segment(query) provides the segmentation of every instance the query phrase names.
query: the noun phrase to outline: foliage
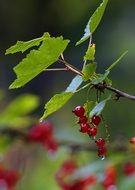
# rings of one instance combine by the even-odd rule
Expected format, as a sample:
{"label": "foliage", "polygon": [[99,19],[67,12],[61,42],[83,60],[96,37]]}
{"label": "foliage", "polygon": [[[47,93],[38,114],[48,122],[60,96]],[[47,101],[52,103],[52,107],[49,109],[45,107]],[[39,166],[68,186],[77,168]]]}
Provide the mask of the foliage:
{"label": "foliage", "polygon": [[[0,135],[6,135],[10,138],[1,138],[0,144],[3,149],[7,150],[7,158],[9,149],[7,148],[7,144],[14,143],[13,139],[21,139],[22,143],[20,149],[18,141],[14,146],[18,146],[21,152],[17,151],[18,155],[17,160],[20,160],[20,156],[24,159],[18,168],[22,172],[29,161],[33,164],[27,170],[27,174],[24,179],[29,188],[30,175],[35,179],[36,185],[34,183],[32,189],[45,189],[37,181],[35,174],[46,177],[40,180],[43,185],[45,180],[49,181],[46,186],[47,189],[59,189],[59,185],[64,190],[84,190],[90,187],[94,190],[106,189],[106,190],[119,188],[121,190],[130,188],[134,189],[134,182],[133,177],[135,173],[135,166],[132,157],[135,151],[135,144],[134,140],[130,141],[132,145],[124,145],[124,148],[117,145],[111,146],[108,143],[110,135],[108,131],[108,127],[103,116],[103,111],[109,101],[114,99],[112,92],[115,94],[115,99],[118,100],[121,96],[135,101],[135,97],[121,91],[112,87],[112,81],[109,77],[112,70],[119,64],[121,60],[127,53],[127,50],[102,73],[97,72],[98,64],[96,60],[96,44],[92,42],[92,37],[94,33],[101,21],[109,0],[104,0],[90,18],[86,27],[84,35],[75,45],[79,45],[89,39],[89,43],[86,51],[83,57],[83,62],[80,70],[66,61],[63,54],[71,40],[65,39],[61,36],[57,37],[51,37],[49,33],[44,33],[41,37],[28,41],[17,41],[17,43],[7,49],[5,54],[25,53],[26,57],[21,60],[13,69],[17,77],[13,83],[8,87],[11,89],[20,88],[32,80],[41,73],[50,70],[59,70],[70,71],[75,75],[65,90],[56,94],[45,104],[43,113],[40,121],[31,114],[39,105],[39,98],[31,94],[24,94],[19,96],[9,103],[0,114],[0,126],[1,128]],[[84,105],[75,107],[72,112],[77,116],[75,126],[80,125],[80,132],[85,133],[90,140],[91,144],[80,144],[79,140],[80,136],[74,137],[73,142],[69,141],[61,141],[54,136],[54,130],[53,125],[48,122],[44,122],[44,119],[60,109],[70,100],[82,91],[88,95],[83,99]],[[4,186],[1,187],[5,190],[5,186],[14,187],[14,184],[8,185],[13,182],[17,184],[18,178],[14,180],[14,175],[8,175],[12,178],[7,177],[8,169],[5,174],[0,166],[0,180],[4,180]],[[117,183],[117,175],[119,169],[122,173],[121,182]],[[103,138],[101,138],[102,134],[98,125],[105,126],[105,131]],[[62,67],[53,69],[52,67],[56,62],[60,63]],[[98,153],[98,156],[103,160],[95,161],[95,149]],[[71,128],[70,134],[66,133],[66,139],[70,138],[73,131]],[[121,153],[121,151],[130,151],[125,160],[125,154]],[[90,90],[95,93],[93,98],[89,98]],[[110,149],[109,158],[103,161],[109,149]],[[46,164],[45,169],[40,166],[40,161]],[[3,94],[0,90],[0,101],[3,101]],[[43,149],[47,150],[48,157],[41,151]],[[53,162],[53,170],[51,174],[47,173],[52,166]],[[9,158],[15,159],[11,150]],[[117,151],[117,154],[111,154],[111,151]],[[40,143],[42,146],[41,150],[38,148]],[[34,168],[34,171],[31,175],[31,168]],[[53,178],[56,172],[56,182]],[[84,166],[82,162],[83,158],[86,165]],[[131,164],[126,162],[131,159]],[[53,156],[54,162],[51,159]],[[37,148],[35,144],[38,144]]]}

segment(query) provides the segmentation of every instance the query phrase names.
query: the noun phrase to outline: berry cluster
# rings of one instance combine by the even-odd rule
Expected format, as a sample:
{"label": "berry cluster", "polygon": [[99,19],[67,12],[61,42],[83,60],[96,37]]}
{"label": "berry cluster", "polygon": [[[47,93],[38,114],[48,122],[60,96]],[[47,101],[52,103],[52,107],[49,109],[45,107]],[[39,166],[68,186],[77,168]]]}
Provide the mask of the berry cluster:
{"label": "berry cluster", "polygon": [[7,170],[2,166],[0,166],[0,189],[9,190],[13,190],[13,189],[17,183],[20,177],[20,176],[17,171],[13,170]]}
{"label": "berry cluster", "polygon": [[62,189],[63,190],[82,190],[86,189],[92,185],[95,184],[96,180],[96,179],[95,175],[86,176],[78,179],[72,180],[67,180],[69,181],[65,180],[71,175],[78,169],[77,165],[74,160],[66,160],[62,165],[56,174],[56,179],[59,185]]}
{"label": "berry cluster", "polygon": [[[97,134],[98,129],[97,127],[100,123],[101,121],[101,117],[97,115],[94,115],[91,119],[89,123],[87,116],[86,118],[86,116],[84,107],[80,106],[77,106],[72,112],[78,117],[79,117],[79,122],[78,122],[80,125],[80,132],[85,133],[87,133],[91,138],[92,136],[95,140],[95,138]],[[105,142],[105,140],[101,138],[100,138],[96,141],[95,142],[98,147],[98,156],[100,157],[104,157],[106,153]]]}
{"label": "berry cluster", "polygon": [[36,125],[29,129],[28,133],[26,138],[27,138],[28,141],[33,142],[39,143],[43,145],[49,152],[54,152],[56,151],[58,147],[58,143],[56,139],[54,138],[53,133],[53,129],[52,125],[48,122],[44,122],[40,123]]}

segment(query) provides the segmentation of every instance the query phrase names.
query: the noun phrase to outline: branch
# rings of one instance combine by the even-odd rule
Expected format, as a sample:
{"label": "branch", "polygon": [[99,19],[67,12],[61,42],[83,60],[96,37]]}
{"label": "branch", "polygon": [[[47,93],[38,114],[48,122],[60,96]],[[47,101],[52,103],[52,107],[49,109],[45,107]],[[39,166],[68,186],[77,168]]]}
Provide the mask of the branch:
{"label": "branch", "polygon": [[94,86],[94,87],[102,92],[104,92],[105,88],[106,89],[115,93],[117,98],[117,100],[121,97],[122,97],[126,98],[130,100],[134,100],[135,102],[135,96],[133,95],[131,95],[127,93],[117,89],[111,86],[106,85],[106,83],[100,83],[92,86]]}
{"label": "branch", "polygon": [[134,100],[135,102],[135,96],[133,95],[131,95],[122,91],[119,90],[113,87],[104,85],[105,88],[115,93],[116,93],[117,98],[120,99],[118,98],[122,97],[126,98],[130,100]]}
{"label": "branch", "polygon": [[70,64],[64,60],[63,59],[59,59],[59,62],[63,63],[66,67],[67,69],[78,75],[82,76],[83,74],[79,69]]}

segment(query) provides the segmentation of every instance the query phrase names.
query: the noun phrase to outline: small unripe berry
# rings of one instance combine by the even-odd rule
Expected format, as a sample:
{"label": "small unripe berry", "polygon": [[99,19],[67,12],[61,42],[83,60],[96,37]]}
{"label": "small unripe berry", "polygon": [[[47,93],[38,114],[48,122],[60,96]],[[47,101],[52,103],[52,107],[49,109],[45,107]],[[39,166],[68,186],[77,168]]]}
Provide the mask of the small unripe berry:
{"label": "small unripe berry", "polygon": [[83,125],[83,123],[79,126],[81,126],[80,131],[80,132],[85,133],[87,133],[88,129],[89,131],[90,125],[88,123],[84,123]]}
{"label": "small unripe berry", "polygon": [[92,117],[92,123],[97,126],[99,125],[101,121],[101,117],[100,116],[96,116],[96,115]]}
{"label": "small unripe berry", "polygon": [[99,138],[99,139],[95,141],[96,145],[99,147],[103,147],[105,144],[105,140],[103,138]]}
{"label": "small unripe berry", "polygon": [[77,123],[83,124],[87,122],[87,117],[85,116],[83,116],[79,118],[79,122]]}
{"label": "small unripe berry", "polygon": [[90,136],[95,137],[97,133],[97,128],[95,127],[91,127],[93,128],[89,128],[87,132]]}
{"label": "small unripe berry", "polygon": [[76,116],[81,117],[83,117],[85,112],[85,110],[82,106],[78,106],[72,111]]}

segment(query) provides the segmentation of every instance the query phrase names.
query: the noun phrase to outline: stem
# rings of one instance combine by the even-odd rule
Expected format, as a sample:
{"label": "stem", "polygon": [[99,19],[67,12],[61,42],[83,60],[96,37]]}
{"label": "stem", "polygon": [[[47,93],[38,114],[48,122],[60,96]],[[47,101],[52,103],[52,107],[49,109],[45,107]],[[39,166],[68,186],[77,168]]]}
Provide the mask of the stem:
{"label": "stem", "polygon": [[135,96],[133,95],[131,95],[122,91],[119,90],[113,87],[104,85],[104,89],[105,88],[115,93],[116,93],[117,98],[118,100],[121,96],[122,97],[126,98],[130,100],[134,100],[135,102]]}
{"label": "stem", "polygon": [[78,75],[82,76],[83,74],[79,69],[70,64],[64,60],[63,59],[59,59],[59,62],[63,63],[66,67],[68,71],[69,70]]}
{"label": "stem", "polygon": [[45,71],[68,71],[68,70],[67,66],[66,68],[55,68],[49,69],[45,69]]}
{"label": "stem", "polygon": [[[88,84],[87,84],[83,86],[74,92],[79,92],[84,89],[91,85],[89,82]],[[92,86],[91,87],[92,89]]]}
{"label": "stem", "polygon": [[[90,34],[89,42],[88,49],[89,47],[90,46],[92,45],[92,34]],[[84,60],[83,67],[84,68],[87,62],[88,61]]]}

